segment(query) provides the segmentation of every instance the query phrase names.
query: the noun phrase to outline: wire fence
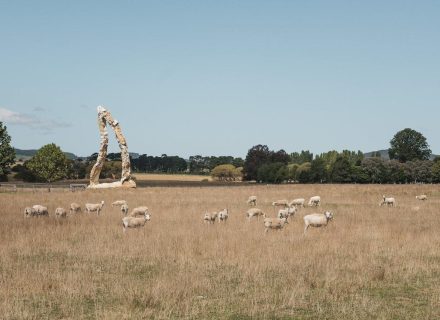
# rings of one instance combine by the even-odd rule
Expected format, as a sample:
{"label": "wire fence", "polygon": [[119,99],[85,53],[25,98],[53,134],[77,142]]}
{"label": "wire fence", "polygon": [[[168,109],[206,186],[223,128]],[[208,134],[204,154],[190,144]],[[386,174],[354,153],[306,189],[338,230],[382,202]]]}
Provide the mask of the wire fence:
{"label": "wire fence", "polygon": [[21,183],[17,184],[7,183],[0,183],[0,192],[4,193],[27,192],[61,192],[70,191],[72,192],[83,191],[87,189],[87,184],[59,184],[37,183]]}

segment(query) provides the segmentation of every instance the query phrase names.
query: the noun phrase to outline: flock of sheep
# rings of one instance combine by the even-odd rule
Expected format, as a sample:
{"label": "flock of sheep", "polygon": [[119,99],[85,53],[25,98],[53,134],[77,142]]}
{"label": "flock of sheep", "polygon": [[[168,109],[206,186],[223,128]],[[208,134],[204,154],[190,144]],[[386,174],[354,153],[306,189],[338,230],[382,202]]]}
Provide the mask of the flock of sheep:
{"label": "flock of sheep", "polygon": [[[278,210],[277,216],[273,218],[267,216],[261,209],[257,208],[257,196],[250,196],[247,201],[247,204],[253,207],[247,210],[246,214],[249,221],[256,216],[257,220],[262,215],[266,233],[271,229],[276,230],[282,230],[285,225],[289,223],[289,219],[293,217],[299,209],[305,207],[305,198],[298,198],[291,201],[285,200],[278,200],[271,203],[273,207],[283,207]],[[147,221],[151,220],[151,214],[146,206],[136,207],[130,213],[128,205],[126,200],[117,200],[112,203],[112,207],[119,206],[121,211],[124,215],[122,221],[123,231],[125,232],[127,228],[134,228],[143,227]],[[314,213],[303,216],[304,224],[304,236],[309,226],[318,227],[327,226],[329,222],[333,219],[333,213],[328,210],[323,213]],[[218,212],[206,212],[203,217],[204,222],[208,224],[213,224],[217,220],[221,223],[225,223],[228,219],[230,211],[226,208]],[[24,209],[24,217],[31,217],[48,216],[49,214],[47,207],[40,205],[35,205]],[[104,200],[99,203],[86,203],[84,207],[87,213],[96,212],[99,216],[104,204]],[[394,197],[387,197],[384,195],[378,206],[384,205],[393,207],[397,205]],[[319,207],[321,204],[321,196],[314,196],[309,199],[308,204],[309,207]],[[67,210],[61,207],[57,207],[54,213],[57,219],[67,217]],[[70,215],[78,213],[82,211],[81,206],[76,203],[71,203],[69,211]],[[415,198],[424,202],[429,198],[425,195],[419,195]]]}
{"label": "flock of sheep", "polygon": [[[127,228],[132,228],[143,227],[147,221],[151,220],[151,214],[148,210],[148,207],[143,206],[134,208],[129,214],[128,203],[124,200],[118,200],[112,203],[112,207],[120,206],[122,212],[125,216],[122,220],[123,231],[125,232]],[[34,205],[34,206],[24,208],[24,217],[31,217],[48,216],[49,214],[47,207],[40,205]],[[104,200],[96,204],[90,203],[86,203],[84,207],[87,213],[96,212],[99,216],[104,204]],[[55,208],[55,218],[67,218],[67,211],[61,207]],[[69,213],[72,215],[81,212],[82,210],[81,206],[76,203],[71,203]]]}

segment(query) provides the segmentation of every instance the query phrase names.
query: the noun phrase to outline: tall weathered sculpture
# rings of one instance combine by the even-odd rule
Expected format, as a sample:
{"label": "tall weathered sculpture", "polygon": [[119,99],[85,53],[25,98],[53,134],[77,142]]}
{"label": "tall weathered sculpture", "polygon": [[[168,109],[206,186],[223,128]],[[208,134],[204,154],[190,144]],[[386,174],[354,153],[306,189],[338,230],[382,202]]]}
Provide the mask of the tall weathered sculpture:
{"label": "tall weathered sculpture", "polygon": [[[135,188],[136,184],[131,175],[131,168],[129,154],[126,140],[119,125],[118,121],[113,118],[109,111],[102,106],[97,106],[98,118],[98,125],[100,133],[100,138],[101,142],[97,160],[90,173],[90,184],[87,188],[111,188],[124,187]],[[110,125],[114,132],[121,151],[122,167],[122,172],[120,181],[109,183],[99,183],[99,176],[107,156],[108,140],[107,123]]]}

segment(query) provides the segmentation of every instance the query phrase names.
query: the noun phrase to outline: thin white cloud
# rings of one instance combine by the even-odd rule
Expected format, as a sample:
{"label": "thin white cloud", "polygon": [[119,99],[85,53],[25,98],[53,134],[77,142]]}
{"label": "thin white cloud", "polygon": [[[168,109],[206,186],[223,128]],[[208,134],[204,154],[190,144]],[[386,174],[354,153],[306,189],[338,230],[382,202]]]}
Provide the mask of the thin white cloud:
{"label": "thin white cloud", "polygon": [[4,108],[0,108],[0,121],[4,122],[7,124],[21,125],[25,125],[37,130],[41,131],[42,133],[47,134],[52,133],[54,129],[58,129],[72,126],[70,125],[72,124],[65,122],[51,119],[47,120],[42,120],[37,117],[33,115],[24,114],[12,111],[8,109]]}

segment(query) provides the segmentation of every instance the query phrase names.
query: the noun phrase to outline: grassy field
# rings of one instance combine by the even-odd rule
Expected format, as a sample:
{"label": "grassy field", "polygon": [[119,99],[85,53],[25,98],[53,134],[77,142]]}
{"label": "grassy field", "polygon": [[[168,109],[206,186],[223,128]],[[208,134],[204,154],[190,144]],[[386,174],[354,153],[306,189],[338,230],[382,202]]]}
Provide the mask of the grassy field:
{"label": "grassy field", "polygon": [[[72,193],[63,191],[0,194],[2,222],[0,229],[0,315],[4,319],[440,319],[440,187],[435,185],[412,185],[408,186],[312,185],[256,186],[243,187],[169,188],[148,188],[133,190],[92,190]],[[318,209],[303,208],[291,221],[284,231],[264,233],[263,221],[245,221],[246,200],[249,195],[258,195],[259,206],[272,216],[276,214],[270,203],[275,200],[321,195],[322,207]],[[122,233],[121,212],[108,204],[117,199],[126,199],[131,207],[146,205],[152,210],[152,220],[143,228]],[[52,216],[56,206],[67,207],[73,201],[82,203],[106,201],[102,216],[80,214],[59,222]],[[330,209],[336,215],[328,227],[311,229],[304,238],[302,215]],[[205,210],[218,210],[225,207],[230,209],[230,219],[226,224],[204,225],[201,219]],[[23,207],[39,203],[48,206],[51,216],[47,218],[23,218]],[[382,194],[396,197],[397,208],[378,207]],[[426,202],[416,201],[415,195],[425,193],[431,198]]]}
{"label": "grassy field", "polygon": [[212,180],[211,176],[201,175],[176,174],[163,174],[141,173],[136,173],[132,175],[136,178],[136,181],[152,181],[150,180],[157,181],[212,181]]}

